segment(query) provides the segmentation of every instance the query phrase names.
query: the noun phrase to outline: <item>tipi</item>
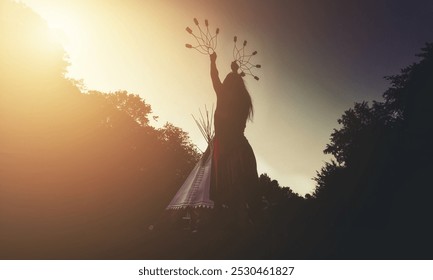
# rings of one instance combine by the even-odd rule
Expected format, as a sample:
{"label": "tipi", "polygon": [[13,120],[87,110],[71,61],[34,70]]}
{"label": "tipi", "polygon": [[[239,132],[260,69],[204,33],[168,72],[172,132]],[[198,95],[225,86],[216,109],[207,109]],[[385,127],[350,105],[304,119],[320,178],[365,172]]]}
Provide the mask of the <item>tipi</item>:
{"label": "tipi", "polygon": [[208,146],[201,158],[171,201],[166,208],[167,210],[184,209],[190,207],[196,208],[200,207],[209,208],[213,208],[214,202],[209,197],[211,178],[212,157],[213,151],[212,143],[213,133],[213,107],[210,115],[206,108],[206,121],[200,110],[200,114],[201,118],[200,121],[194,118],[201,132],[205,138],[208,144]]}

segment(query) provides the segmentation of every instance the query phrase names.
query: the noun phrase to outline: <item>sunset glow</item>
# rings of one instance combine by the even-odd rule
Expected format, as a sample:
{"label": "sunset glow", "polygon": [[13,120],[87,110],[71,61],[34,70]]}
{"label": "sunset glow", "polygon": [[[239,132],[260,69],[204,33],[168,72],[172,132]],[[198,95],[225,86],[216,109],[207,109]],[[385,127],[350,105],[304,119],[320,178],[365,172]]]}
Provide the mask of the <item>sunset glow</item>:
{"label": "sunset glow", "polygon": [[[381,1],[227,0],[211,1],[189,0],[0,0],[0,259],[93,260],[216,259],[431,259],[433,250],[433,226],[427,222],[433,210],[431,185],[433,128],[431,119],[433,56],[433,34],[433,1]],[[218,32],[218,45],[207,39]]]}
{"label": "sunset glow", "polygon": [[[215,101],[213,90],[210,84],[208,58],[183,47],[192,40],[184,28],[193,25],[192,18],[208,19],[212,27],[220,27],[220,42],[217,50],[220,76],[224,77],[229,71],[233,36],[237,35],[241,41],[247,38],[250,47],[258,51],[256,63],[264,66],[259,72],[260,82],[247,78],[247,85],[252,95],[256,113],[255,121],[248,125],[246,133],[256,153],[260,171],[275,177],[282,185],[289,186],[303,195],[314,190],[313,176],[329,158],[322,153],[340,114],[358,98],[346,92],[358,81],[348,77],[338,85],[330,80],[348,73],[343,68],[344,56],[334,55],[335,49],[311,49],[311,36],[323,36],[316,25],[302,24],[302,16],[310,12],[308,5],[304,10],[297,11],[295,6],[288,10],[291,16],[273,15],[269,12],[280,4],[274,3],[262,8],[261,20],[257,20],[247,12],[233,15],[231,5],[242,7],[242,3],[235,4],[188,1],[177,2],[157,1],[72,1],[26,0],[22,1],[40,14],[60,39],[69,57],[68,77],[83,81],[86,88],[109,92],[123,89],[139,94],[152,106],[154,114],[160,117],[156,126],[161,126],[167,121],[185,129],[200,148],[204,150],[205,144],[191,116],[206,105],[211,106]],[[353,88],[350,92],[367,94],[367,99],[379,96],[385,85],[382,72],[368,78],[370,87]],[[313,70],[311,64],[319,52],[329,52],[316,60],[321,66]],[[328,60],[328,56],[337,58],[333,61]]]}
{"label": "sunset glow", "polygon": [[[268,140],[262,139],[260,126],[269,127],[267,123],[275,123],[278,133],[286,133],[286,123],[281,127],[281,116],[274,120],[269,110],[273,101],[269,99],[278,91],[273,84],[271,75],[277,70],[269,58],[272,53],[266,48],[261,34],[252,34],[252,29],[239,22],[230,25],[225,15],[205,11],[212,8],[200,5],[191,5],[187,12],[179,12],[179,6],[157,1],[130,1],[121,5],[108,2],[75,1],[67,4],[49,1],[28,0],[24,2],[40,14],[59,37],[68,55],[70,64],[67,76],[79,80],[83,80],[86,88],[109,92],[121,89],[140,94],[153,108],[155,115],[159,116],[159,122],[154,124],[161,127],[167,120],[183,128],[190,133],[192,139],[202,150],[206,145],[190,115],[198,113],[198,109],[215,103],[214,94],[210,84],[208,58],[185,48],[184,44],[192,41],[183,28],[193,25],[192,17],[206,16],[212,27],[222,29],[217,53],[222,78],[228,72],[231,59],[232,40],[234,33],[242,40],[248,39],[250,47],[260,51],[255,62],[264,64],[264,68],[258,74],[261,78],[260,82],[247,79],[248,86],[252,94],[256,112],[256,119],[249,125],[247,132],[258,157],[259,171],[278,177],[282,184],[290,186],[301,193],[310,192],[315,184],[311,179],[322,162],[320,155],[323,143],[315,149],[317,160],[304,162],[301,171],[286,172],[294,167],[299,170],[300,166],[281,165],[278,154],[266,147]],[[295,130],[287,133],[298,134]],[[301,164],[299,160],[295,164]]]}

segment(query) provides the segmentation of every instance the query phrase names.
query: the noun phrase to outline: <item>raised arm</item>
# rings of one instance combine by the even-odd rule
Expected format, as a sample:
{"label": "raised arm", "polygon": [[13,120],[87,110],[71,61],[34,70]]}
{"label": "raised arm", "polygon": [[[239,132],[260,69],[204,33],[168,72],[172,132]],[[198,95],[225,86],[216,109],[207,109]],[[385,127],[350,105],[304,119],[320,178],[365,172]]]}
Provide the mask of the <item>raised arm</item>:
{"label": "raised arm", "polygon": [[217,56],[215,52],[211,53],[213,54],[210,54],[211,67],[211,71],[210,72],[213,86],[215,91],[218,96],[221,91],[222,89],[222,84],[219,78],[219,74],[216,65],[216,60]]}

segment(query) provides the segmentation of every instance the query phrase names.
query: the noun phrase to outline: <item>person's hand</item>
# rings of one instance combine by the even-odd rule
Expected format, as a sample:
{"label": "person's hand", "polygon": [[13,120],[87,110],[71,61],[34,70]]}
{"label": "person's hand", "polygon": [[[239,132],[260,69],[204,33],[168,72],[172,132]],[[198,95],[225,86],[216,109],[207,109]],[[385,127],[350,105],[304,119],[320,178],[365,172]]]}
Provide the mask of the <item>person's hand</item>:
{"label": "person's hand", "polygon": [[210,60],[213,62],[215,62],[217,57],[217,55],[215,51],[214,52],[210,54]]}

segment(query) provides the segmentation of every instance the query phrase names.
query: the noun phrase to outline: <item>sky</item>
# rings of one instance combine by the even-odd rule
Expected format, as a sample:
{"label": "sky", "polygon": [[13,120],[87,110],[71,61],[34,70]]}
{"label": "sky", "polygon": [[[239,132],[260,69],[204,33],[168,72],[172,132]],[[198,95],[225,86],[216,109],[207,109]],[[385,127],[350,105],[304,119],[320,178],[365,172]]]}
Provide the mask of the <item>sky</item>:
{"label": "sky", "polygon": [[378,100],[389,85],[383,77],[400,73],[400,69],[416,61],[415,55],[426,42],[433,42],[433,1],[292,1],[228,0],[210,1],[188,0],[179,1],[161,0],[22,0],[44,18],[56,37],[64,45],[70,64],[67,76],[82,81],[86,89],[107,92],[122,90],[141,95],[160,119],[152,124],[158,127],[170,122],[188,132],[192,141],[204,151],[206,144],[190,114],[197,116],[205,106],[211,107],[216,101],[209,74],[209,58],[185,47],[185,43],[194,43],[193,37],[184,30],[188,26],[195,30],[193,18],[197,18],[202,25],[208,18],[211,30],[219,28],[217,62],[221,80],[229,73],[232,59],[233,36],[248,41],[247,52],[258,51],[253,62],[263,66],[253,72],[261,79],[244,78],[255,108],[254,121],[247,124],[245,133],[256,155],[259,173],[267,173],[271,178],[303,195],[314,191],[316,172],[333,157],[322,154],[333,130],[338,127],[337,119],[356,102]]}

